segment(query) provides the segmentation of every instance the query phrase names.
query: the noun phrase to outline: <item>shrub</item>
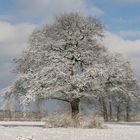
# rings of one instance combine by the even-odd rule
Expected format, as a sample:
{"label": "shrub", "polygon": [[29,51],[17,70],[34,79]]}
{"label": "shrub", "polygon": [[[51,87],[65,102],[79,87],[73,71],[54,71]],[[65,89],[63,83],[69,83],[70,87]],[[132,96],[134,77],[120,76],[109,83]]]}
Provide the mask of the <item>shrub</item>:
{"label": "shrub", "polygon": [[103,118],[99,116],[94,116],[92,117],[82,117],[82,119],[80,121],[80,126],[83,128],[103,128]]}
{"label": "shrub", "polygon": [[69,127],[73,127],[74,125],[74,123],[69,115],[64,114],[52,113],[50,114],[45,118],[42,120],[46,122],[46,127],[52,128],[53,127],[65,127],[65,128]]}
{"label": "shrub", "polygon": [[63,128],[72,127],[87,128],[103,128],[102,123],[103,123],[103,119],[99,116],[98,115],[91,117],[87,117],[79,115],[76,116],[75,120],[72,120],[71,116],[66,114],[50,113],[52,114],[50,114],[45,118],[41,120],[46,122],[46,127],[52,128],[57,127],[65,127]]}

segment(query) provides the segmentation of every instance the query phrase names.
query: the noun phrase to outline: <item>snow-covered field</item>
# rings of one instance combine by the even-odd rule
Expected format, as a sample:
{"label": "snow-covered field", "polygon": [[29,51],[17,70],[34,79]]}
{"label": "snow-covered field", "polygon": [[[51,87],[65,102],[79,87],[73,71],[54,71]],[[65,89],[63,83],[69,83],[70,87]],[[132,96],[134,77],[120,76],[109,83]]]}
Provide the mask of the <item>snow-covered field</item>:
{"label": "snow-covered field", "polygon": [[36,122],[0,122],[0,140],[140,140],[140,122],[130,123],[108,123],[106,124],[107,128],[103,129],[85,129],[67,128],[68,129],[62,128],[44,128],[44,123]]}

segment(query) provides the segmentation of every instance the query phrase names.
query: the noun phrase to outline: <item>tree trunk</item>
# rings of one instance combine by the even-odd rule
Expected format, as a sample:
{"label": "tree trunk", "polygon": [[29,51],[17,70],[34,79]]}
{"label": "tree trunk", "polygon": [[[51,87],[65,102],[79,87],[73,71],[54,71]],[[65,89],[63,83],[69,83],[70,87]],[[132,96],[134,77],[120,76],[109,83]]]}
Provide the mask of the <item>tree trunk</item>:
{"label": "tree trunk", "polygon": [[109,103],[108,101],[109,105],[109,120],[112,120],[112,99],[110,93],[109,95],[108,99],[109,97]]}
{"label": "tree trunk", "polygon": [[108,113],[105,100],[102,96],[100,99],[99,97],[99,102],[102,108],[102,110],[103,116],[105,121],[108,121]]}
{"label": "tree trunk", "polygon": [[104,120],[107,121],[108,121],[108,115],[107,110],[105,105],[104,112]]}
{"label": "tree trunk", "polygon": [[128,101],[126,105],[126,121],[129,121],[130,118],[129,115],[130,117],[129,112],[130,108],[129,101]]}
{"label": "tree trunk", "polygon": [[106,105],[106,103],[107,102],[103,101],[103,106],[104,118],[105,121],[108,121],[108,113]]}
{"label": "tree trunk", "polygon": [[120,105],[117,105],[117,121],[120,121]]}
{"label": "tree trunk", "polygon": [[109,117],[111,121],[112,119],[112,105],[110,101],[109,105],[109,109],[110,113],[109,111]]}
{"label": "tree trunk", "polygon": [[36,119],[39,120],[43,117],[44,117],[44,113],[43,104],[43,100],[42,99],[38,99],[37,101],[36,99]]}
{"label": "tree trunk", "polygon": [[71,106],[72,115],[72,119],[75,120],[79,113],[79,107],[80,99],[78,98],[79,99],[74,99],[74,100],[70,102]]}

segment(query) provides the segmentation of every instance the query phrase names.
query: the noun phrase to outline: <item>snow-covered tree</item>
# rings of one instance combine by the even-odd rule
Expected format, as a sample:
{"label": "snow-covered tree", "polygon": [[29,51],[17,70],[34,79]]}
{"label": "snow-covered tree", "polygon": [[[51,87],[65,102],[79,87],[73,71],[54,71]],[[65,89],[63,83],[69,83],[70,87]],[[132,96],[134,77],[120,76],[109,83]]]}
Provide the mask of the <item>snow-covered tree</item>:
{"label": "snow-covered tree", "polygon": [[112,109],[113,107],[116,112],[117,110],[117,116],[119,117],[121,110],[122,109],[126,108],[127,119],[128,121],[128,108],[125,107],[128,107],[128,103],[132,103],[137,99],[138,89],[137,81],[130,66],[129,62],[124,59],[121,55],[109,56],[108,54],[107,59],[108,59],[105,63],[106,70],[103,71],[104,75],[102,81],[105,80],[104,88],[104,92],[99,99],[99,100],[102,105],[102,109],[104,114],[104,118],[107,120],[109,119],[108,117],[109,115],[111,120],[112,119],[113,109]]}
{"label": "snow-covered tree", "polygon": [[34,100],[37,98],[50,98],[64,100],[71,103],[73,112],[77,112],[80,99],[84,94],[80,91],[83,85],[82,84],[80,88],[75,86],[75,84],[80,84],[81,78],[85,76],[84,73],[87,73],[87,69],[92,67],[105,50],[104,47],[97,44],[97,36],[102,37],[102,25],[96,19],[84,18],[80,16],[76,13],[77,14],[73,13],[69,14],[65,14],[57,18],[53,25],[48,25],[39,30],[34,31],[30,39],[30,45],[27,51],[23,52],[22,56],[14,61],[18,64],[16,69],[20,74],[24,74],[29,76],[31,78],[28,78],[30,82],[28,86],[29,89],[26,95],[25,101]]}
{"label": "snow-covered tree", "polygon": [[128,97],[131,92],[133,95],[133,80],[134,82],[133,74],[126,62],[118,57],[109,53],[98,41],[103,38],[103,27],[99,21],[95,18],[88,18],[80,16],[78,13],[71,13],[69,14],[64,14],[56,18],[53,24],[44,26],[44,27],[35,30],[30,37],[29,46],[26,51],[23,52],[22,55],[15,59],[16,65],[16,69],[14,70],[18,73],[17,80],[13,84],[11,89],[12,93],[17,93],[21,95],[21,99],[23,103],[27,103],[39,99],[55,99],[65,101],[70,103],[72,111],[72,117],[76,116],[79,112],[79,103],[81,98],[86,96],[89,97],[94,97],[101,100],[101,103],[106,98],[116,94],[113,93],[118,93],[122,95],[122,97]]}

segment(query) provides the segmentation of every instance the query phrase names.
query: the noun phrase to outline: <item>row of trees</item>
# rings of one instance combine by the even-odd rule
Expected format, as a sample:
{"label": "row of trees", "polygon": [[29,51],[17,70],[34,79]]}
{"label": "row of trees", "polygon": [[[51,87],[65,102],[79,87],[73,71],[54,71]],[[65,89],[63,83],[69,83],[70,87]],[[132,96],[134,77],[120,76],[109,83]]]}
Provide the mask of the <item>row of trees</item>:
{"label": "row of trees", "polygon": [[79,114],[79,104],[81,99],[85,97],[96,100],[96,105],[97,109],[103,113],[105,120],[108,120],[108,114],[112,118],[114,108],[117,112],[118,117],[122,108],[126,110],[127,120],[129,116],[130,105],[136,100],[137,96],[137,83],[129,64],[121,55],[112,54],[98,42],[104,37],[103,32],[103,27],[101,23],[95,18],[91,18],[83,17],[77,13],[72,13],[68,14],[64,14],[56,18],[54,23],[35,30],[32,34],[29,41],[29,45],[27,49],[18,57],[14,60],[16,64],[15,72],[17,73],[17,78],[10,87],[9,86],[5,92],[6,98],[7,98],[14,94],[19,97],[22,104],[27,104],[33,101],[40,99],[54,99],[63,101],[67,102],[71,105],[72,115],[73,118]]}

